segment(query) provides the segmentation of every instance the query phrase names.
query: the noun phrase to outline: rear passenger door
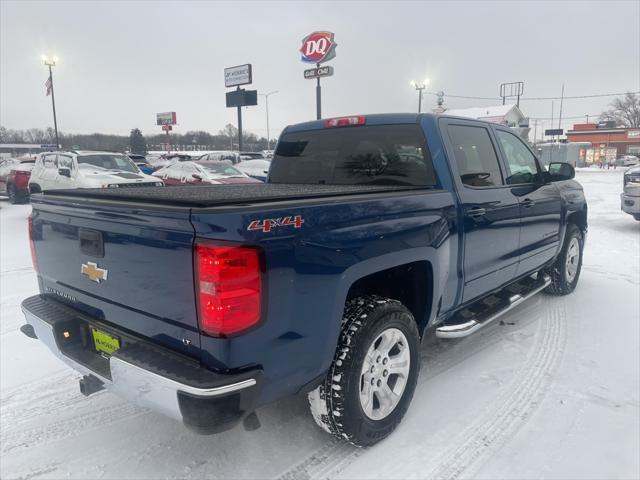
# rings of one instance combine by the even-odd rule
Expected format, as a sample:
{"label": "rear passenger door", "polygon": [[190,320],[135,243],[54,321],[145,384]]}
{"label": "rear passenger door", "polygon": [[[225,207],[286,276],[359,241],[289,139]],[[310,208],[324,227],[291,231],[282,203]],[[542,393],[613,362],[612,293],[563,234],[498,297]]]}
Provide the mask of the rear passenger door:
{"label": "rear passenger door", "polygon": [[519,200],[504,181],[504,173],[498,158],[498,153],[491,128],[483,123],[463,120],[441,119],[444,124],[443,132],[448,136],[447,149],[454,175],[463,213],[464,253],[464,285],[463,302],[467,302],[514,279],[517,270],[520,226]]}
{"label": "rear passenger door", "polygon": [[524,142],[512,132],[503,128],[495,128],[496,133],[507,173],[506,182],[519,199],[520,207],[521,224],[519,265],[518,274],[524,274],[537,269],[553,258],[559,246],[562,214],[562,199],[557,184],[544,182],[541,168],[535,156]]}

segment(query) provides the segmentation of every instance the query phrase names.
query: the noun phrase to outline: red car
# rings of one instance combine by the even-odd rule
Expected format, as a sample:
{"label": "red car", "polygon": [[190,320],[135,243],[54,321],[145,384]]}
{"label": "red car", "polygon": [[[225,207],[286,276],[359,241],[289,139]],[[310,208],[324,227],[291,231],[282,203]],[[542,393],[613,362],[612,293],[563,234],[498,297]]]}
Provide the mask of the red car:
{"label": "red car", "polygon": [[181,162],[177,162],[162,168],[153,173],[153,175],[162,179],[166,186],[185,185],[224,184],[249,183],[262,183],[257,180],[250,177],[236,168],[228,162],[212,161],[195,162],[193,161],[185,161]]}
{"label": "red car", "polygon": [[31,172],[35,164],[35,158],[10,158],[0,160],[0,195],[4,195],[9,197],[9,201],[13,204],[20,203],[28,201],[29,195],[28,185]]}

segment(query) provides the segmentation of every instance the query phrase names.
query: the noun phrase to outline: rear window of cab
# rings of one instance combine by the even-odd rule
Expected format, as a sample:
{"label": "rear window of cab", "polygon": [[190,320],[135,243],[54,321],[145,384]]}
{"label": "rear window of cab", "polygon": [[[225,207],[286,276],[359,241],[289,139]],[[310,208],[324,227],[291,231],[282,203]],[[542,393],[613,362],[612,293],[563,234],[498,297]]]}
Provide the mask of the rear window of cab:
{"label": "rear window of cab", "polygon": [[269,171],[269,183],[306,184],[417,186],[431,187],[437,185],[432,162],[422,129],[414,124],[358,126],[287,133],[279,140]]}

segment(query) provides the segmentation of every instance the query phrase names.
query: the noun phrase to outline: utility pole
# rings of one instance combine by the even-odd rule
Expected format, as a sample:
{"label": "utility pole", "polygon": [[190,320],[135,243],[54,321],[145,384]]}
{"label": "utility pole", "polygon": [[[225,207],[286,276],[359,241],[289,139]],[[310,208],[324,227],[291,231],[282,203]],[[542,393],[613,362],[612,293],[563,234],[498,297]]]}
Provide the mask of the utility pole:
{"label": "utility pole", "polygon": [[267,150],[271,150],[270,140],[269,119],[269,113],[268,98],[270,95],[278,93],[278,91],[271,91],[271,92],[264,94],[258,94],[265,97],[266,117],[267,139]]}
{"label": "utility pole", "polygon": [[59,136],[58,132],[56,111],[54,89],[52,71],[52,67],[56,65],[58,58],[54,56],[51,60],[46,56],[42,55],[42,59],[45,65],[48,66],[49,74],[48,85],[49,83],[49,89],[51,93],[54,124],[54,128],[56,141],[56,148],[60,148]]}
{"label": "utility pole", "polygon": [[559,129],[561,128],[562,114],[563,105],[564,91],[564,84],[562,84],[561,100],[559,113],[558,128]]}

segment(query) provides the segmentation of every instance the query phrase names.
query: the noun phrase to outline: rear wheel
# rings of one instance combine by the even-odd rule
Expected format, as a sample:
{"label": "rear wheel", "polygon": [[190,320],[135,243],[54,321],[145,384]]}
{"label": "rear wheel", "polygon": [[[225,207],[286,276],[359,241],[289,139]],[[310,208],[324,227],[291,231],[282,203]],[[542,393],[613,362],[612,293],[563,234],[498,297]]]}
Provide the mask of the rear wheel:
{"label": "rear wheel", "polygon": [[7,193],[10,203],[13,204],[19,203],[19,199],[18,199],[15,187],[13,184],[8,184],[7,187]]}
{"label": "rear wheel", "polygon": [[339,342],[332,365],[324,382],[308,395],[311,411],[317,424],[330,434],[358,446],[367,446],[375,444],[390,434],[401,421],[413,397],[419,370],[419,336],[417,326],[413,317],[406,307],[396,300],[375,296],[366,296],[349,301],[345,309]]}
{"label": "rear wheel", "polygon": [[545,271],[551,277],[551,283],[545,290],[546,293],[557,295],[566,295],[573,292],[578,282],[581,271],[582,262],[583,244],[584,241],[582,231],[574,224],[568,224],[563,247],[554,264]]}

